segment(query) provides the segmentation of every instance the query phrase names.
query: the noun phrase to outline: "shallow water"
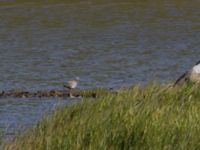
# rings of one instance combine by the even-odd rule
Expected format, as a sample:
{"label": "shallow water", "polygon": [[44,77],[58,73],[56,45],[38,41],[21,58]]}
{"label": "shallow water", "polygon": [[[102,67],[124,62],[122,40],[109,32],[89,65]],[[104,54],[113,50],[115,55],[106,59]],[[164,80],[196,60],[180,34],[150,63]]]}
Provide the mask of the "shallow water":
{"label": "shallow water", "polygon": [[[149,1],[99,2],[101,1],[70,2],[51,4],[36,5],[30,4],[21,4],[9,6],[0,6],[0,90],[22,89],[31,91],[53,89],[63,89],[62,85],[69,79],[79,76],[81,80],[79,86],[80,89],[97,87],[116,88],[124,86],[128,86],[139,83],[144,84],[152,80],[156,80],[160,82],[170,82],[174,80],[197,61],[200,59],[200,22],[199,18],[200,14],[200,6],[198,0],[193,0],[189,1],[169,0],[161,1],[155,0],[155,4]],[[52,109],[57,102],[55,99],[48,100],[24,99],[12,100],[2,99],[0,103],[0,123],[1,128],[8,130],[5,124],[13,131],[20,125],[34,124],[40,117],[46,109]],[[30,113],[22,114],[25,109],[31,109]],[[20,115],[22,122],[18,118]]]}
{"label": "shallow water", "polygon": [[0,125],[1,137],[8,139],[12,138],[15,133],[20,132],[26,129],[26,128],[35,124],[41,119],[43,115],[51,114],[55,108],[60,107],[62,107],[67,104],[71,104],[76,102],[79,100],[77,99],[58,99],[40,98],[42,99],[28,98],[24,99],[12,98],[3,98],[5,99],[0,99]]}

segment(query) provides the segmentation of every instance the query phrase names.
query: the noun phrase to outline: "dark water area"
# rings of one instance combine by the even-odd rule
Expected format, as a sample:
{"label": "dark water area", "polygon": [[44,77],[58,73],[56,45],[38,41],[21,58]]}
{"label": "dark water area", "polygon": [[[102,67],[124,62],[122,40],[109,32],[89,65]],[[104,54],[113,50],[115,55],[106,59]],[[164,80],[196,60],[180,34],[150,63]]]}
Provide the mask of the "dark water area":
{"label": "dark water area", "polygon": [[[103,1],[65,2],[39,5],[30,3],[12,5],[8,6],[0,6],[0,90],[20,89],[31,91],[57,89],[63,89],[63,84],[68,80],[78,75],[81,80],[78,88],[82,89],[96,87],[115,88],[137,84],[144,84],[152,80],[167,83],[173,81],[186,70],[196,63],[200,58],[200,2],[197,0],[185,1],[175,0],[167,0],[163,1],[155,0],[155,2],[134,0],[136,1],[125,1],[107,2]],[[57,99],[43,101],[32,99],[23,99],[13,100],[0,99],[0,128],[5,128],[4,123],[13,126],[13,131],[21,125],[28,126],[38,121],[45,110],[52,109],[57,102]],[[24,115],[26,108],[28,113]],[[22,121],[18,120],[19,115]]]}

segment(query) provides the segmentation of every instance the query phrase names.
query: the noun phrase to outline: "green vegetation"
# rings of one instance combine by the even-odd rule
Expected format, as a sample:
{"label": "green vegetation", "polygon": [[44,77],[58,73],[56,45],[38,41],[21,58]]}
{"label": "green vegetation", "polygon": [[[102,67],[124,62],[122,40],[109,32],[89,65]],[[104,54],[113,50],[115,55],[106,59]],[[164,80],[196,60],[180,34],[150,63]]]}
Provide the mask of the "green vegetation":
{"label": "green vegetation", "polygon": [[200,95],[199,86],[186,86],[179,88],[168,88],[168,87],[155,84],[150,84],[145,87],[136,86],[130,89],[121,90],[117,93],[111,93],[109,94],[103,90],[96,90],[99,96],[95,99],[85,99],[81,102],[77,104],[63,108],[58,108],[51,118],[46,117],[33,128],[28,130],[25,134],[19,136],[14,140],[4,145],[4,149],[9,150],[46,150],[85,149],[150,149],[154,150],[173,149],[200,149]]}

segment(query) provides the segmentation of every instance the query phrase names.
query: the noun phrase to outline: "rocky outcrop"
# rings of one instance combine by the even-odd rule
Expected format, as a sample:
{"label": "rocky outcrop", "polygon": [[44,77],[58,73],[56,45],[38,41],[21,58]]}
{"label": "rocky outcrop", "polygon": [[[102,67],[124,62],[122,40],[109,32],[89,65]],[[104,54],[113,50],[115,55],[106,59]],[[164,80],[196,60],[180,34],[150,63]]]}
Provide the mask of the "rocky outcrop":
{"label": "rocky outcrop", "polygon": [[[32,92],[16,90],[11,90],[13,91],[4,91],[0,92],[0,97],[16,97],[21,98],[19,97],[23,98],[36,97],[42,98],[40,97],[69,97],[70,95],[71,94],[67,91],[56,90],[44,91],[40,91]],[[76,97],[96,97],[95,93],[91,93],[88,95],[83,94],[79,91],[75,91],[77,92],[73,92],[73,96]]]}

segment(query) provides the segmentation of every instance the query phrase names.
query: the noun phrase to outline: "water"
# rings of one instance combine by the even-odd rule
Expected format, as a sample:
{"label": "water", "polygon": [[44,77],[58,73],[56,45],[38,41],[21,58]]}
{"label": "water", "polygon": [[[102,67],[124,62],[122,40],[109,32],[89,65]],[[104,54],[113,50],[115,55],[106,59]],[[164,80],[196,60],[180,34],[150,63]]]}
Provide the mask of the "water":
{"label": "water", "polygon": [[[153,1],[137,1],[107,2],[97,1],[73,2],[66,2],[54,4],[45,4],[41,5],[33,4],[20,4],[0,7],[0,90],[21,89],[31,91],[57,89],[63,89],[62,85],[68,80],[78,75],[81,79],[79,87],[81,89],[97,87],[116,88],[124,86],[128,86],[139,83],[144,84],[152,80],[156,80],[162,82],[170,82],[174,80],[197,61],[200,59],[200,22],[199,18],[200,14],[200,4],[198,0],[184,1],[177,0]],[[47,100],[25,99],[12,100],[2,99],[0,102],[0,122],[0,127],[5,129],[4,124],[11,124],[13,131],[20,125],[30,126],[39,120],[45,109],[52,110],[54,105],[58,103],[56,99]],[[27,109],[31,110],[28,114],[24,114],[23,110]],[[22,121],[18,121],[19,115]]]}
{"label": "water", "polygon": [[1,117],[0,121],[0,125],[1,137],[8,139],[11,139],[14,135],[15,133],[20,132],[31,126],[36,123],[41,119],[43,115],[51,114],[55,108],[65,106],[63,105],[75,103],[79,100],[77,99],[69,100],[71,99],[66,100],[57,98],[56,100],[52,99],[43,98],[41,99],[29,98],[25,99],[11,98],[7,98],[3,99],[0,99],[0,115]]}

